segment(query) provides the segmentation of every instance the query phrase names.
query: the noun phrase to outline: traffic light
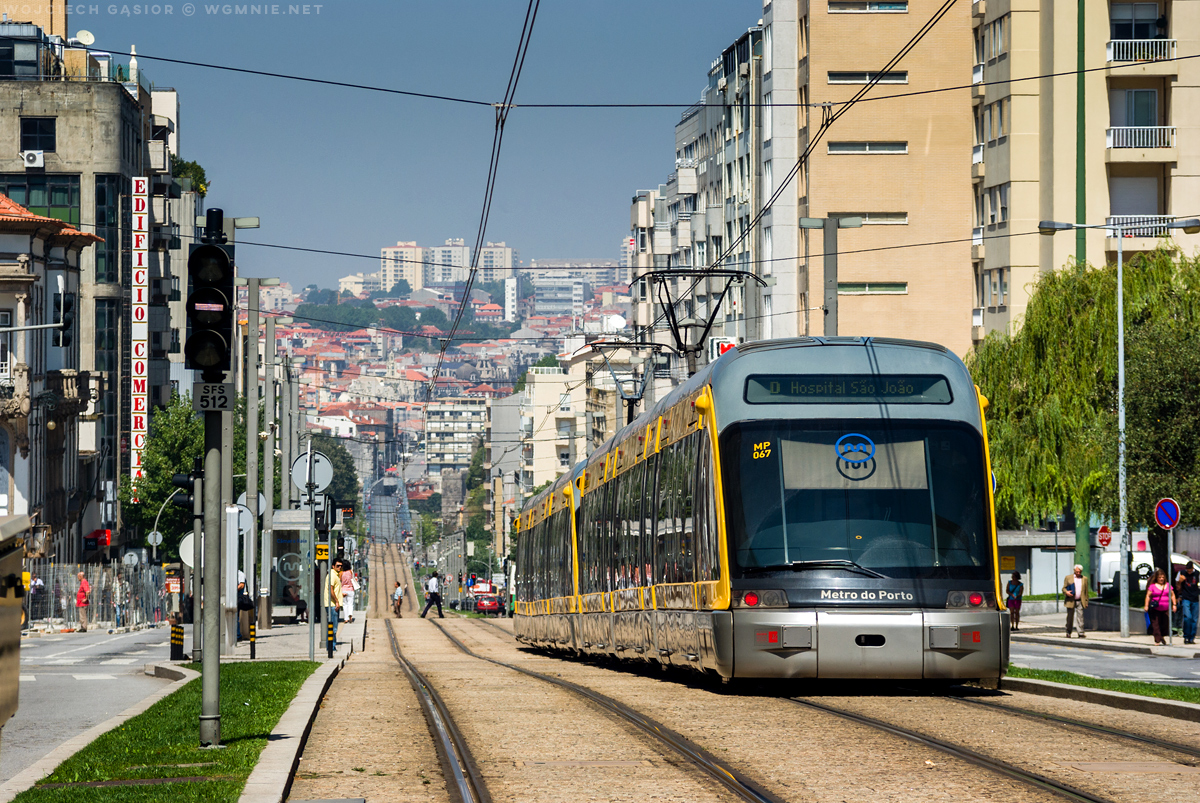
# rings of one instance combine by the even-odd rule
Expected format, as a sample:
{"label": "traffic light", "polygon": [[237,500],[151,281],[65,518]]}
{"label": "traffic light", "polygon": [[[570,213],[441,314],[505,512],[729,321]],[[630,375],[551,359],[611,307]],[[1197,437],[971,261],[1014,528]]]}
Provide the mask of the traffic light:
{"label": "traffic light", "polygon": [[195,481],[203,477],[202,459],[195,458],[193,472],[187,474],[179,473],[173,474],[172,483],[183,491],[177,492],[170,498],[172,503],[190,510],[194,509],[195,493]]}
{"label": "traffic light", "polygon": [[54,298],[53,323],[61,327],[53,332],[52,346],[69,347],[73,341],[76,296],[74,293],[55,293]]}
{"label": "traffic light", "polygon": [[457,581],[459,585],[461,585],[463,581],[463,577],[462,572],[459,572],[457,576]]}
{"label": "traffic light", "polygon": [[477,578],[476,574],[472,573],[470,576],[470,581],[469,585],[473,586],[477,583]]}
{"label": "traffic light", "polygon": [[230,369],[234,322],[234,246],[223,242],[205,242],[190,246],[188,260],[188,273],[190,290],[186,305],[188,333],[184,349],[186,360],[185,367],[203,372],[205,382],[220,382],[222,374]]}

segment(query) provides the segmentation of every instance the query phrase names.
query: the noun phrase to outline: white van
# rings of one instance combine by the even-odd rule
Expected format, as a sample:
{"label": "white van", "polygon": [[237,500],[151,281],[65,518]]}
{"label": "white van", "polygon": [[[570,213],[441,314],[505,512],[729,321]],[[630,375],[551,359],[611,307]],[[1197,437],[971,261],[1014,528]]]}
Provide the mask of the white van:
{"label": "white van", "polygon": [[[1102,594],[1110,586],[1119,587],[1120,551],[1106,551],[1101,553],[1101,560],[1098,575],[1100,579],[1100,590]],[[1145,590],[1150,576],[1155,567],[1152,552],[1145,551],[1132,553],[1131,591],[1135,589],[1132,580],[1135,573],[1137,580],[1136,590]],[[1177,572],[1190,561],[1200,562],[1181,553],[1172,553],[1173,572]]]}

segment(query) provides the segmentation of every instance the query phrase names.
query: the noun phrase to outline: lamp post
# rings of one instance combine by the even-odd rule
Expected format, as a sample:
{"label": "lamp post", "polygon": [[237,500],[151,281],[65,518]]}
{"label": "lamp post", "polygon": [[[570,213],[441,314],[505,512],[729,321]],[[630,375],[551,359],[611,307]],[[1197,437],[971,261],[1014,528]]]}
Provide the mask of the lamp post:
{"label": "lamp post", "polygon": [[837,232],[839,228],[857,228],[863,225],[862,217],[799,218],[800,229],[823,229],[824,273],[824,327],[823,334],[828,337],[838,335],[838,256]]}
{"label": "lamp post", "polygon": [[1129,638],[1128,608],[1129,604],[1129,585],[1128,568],[1130,544],[1127,515],[1125,375],[1123,272],[1123,240],[1128,229],[1153,227],[1168,229],[1181,229],[1190,234],[1200,233],[1200,219],[1185,219],[1149,224],[1142,222],[1110,223],[1092,225],[1044,220],[1038,223],[1039,234],[1052,235],[1059,231],[1098,228],[1111,230],[1117,241],[1117,267],[1116,288],[1118,351],[1118,442],[1119,464],[1118,471],[1120,534],[1120,634],[1122,638]]}

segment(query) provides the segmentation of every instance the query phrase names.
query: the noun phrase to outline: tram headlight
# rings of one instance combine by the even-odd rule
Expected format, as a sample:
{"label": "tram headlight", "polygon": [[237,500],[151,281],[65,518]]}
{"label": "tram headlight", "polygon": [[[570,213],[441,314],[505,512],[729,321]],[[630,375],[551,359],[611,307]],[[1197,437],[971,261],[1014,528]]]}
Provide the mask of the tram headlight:
{"label": "tram headlight", "polygon": [[733,608],[784,608],[789,607],[786,592],[782,590],[773,589],[771,590],[735,590],[733,597]]}
{"label": "tram headlight", "polygon": [[966,591],[952,591],[948,593],[946,605],[947,608],[984,608],[995,607],[996,603],[994,592]]}

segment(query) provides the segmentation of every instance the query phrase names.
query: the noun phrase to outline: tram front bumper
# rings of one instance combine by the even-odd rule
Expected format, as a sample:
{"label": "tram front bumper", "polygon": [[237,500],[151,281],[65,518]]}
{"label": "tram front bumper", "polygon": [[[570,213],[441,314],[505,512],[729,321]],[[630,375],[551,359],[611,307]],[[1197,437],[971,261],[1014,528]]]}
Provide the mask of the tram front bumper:
{"label": "tram front bumper", "polygon": [[880,611],[766,609],[757,611],[735,610],[733,614],[734,673],[736,677],[785,678],[973,679],[1000,677],[1006,652],[1003,643],[1008,631],[999,611],[991,610]]}

